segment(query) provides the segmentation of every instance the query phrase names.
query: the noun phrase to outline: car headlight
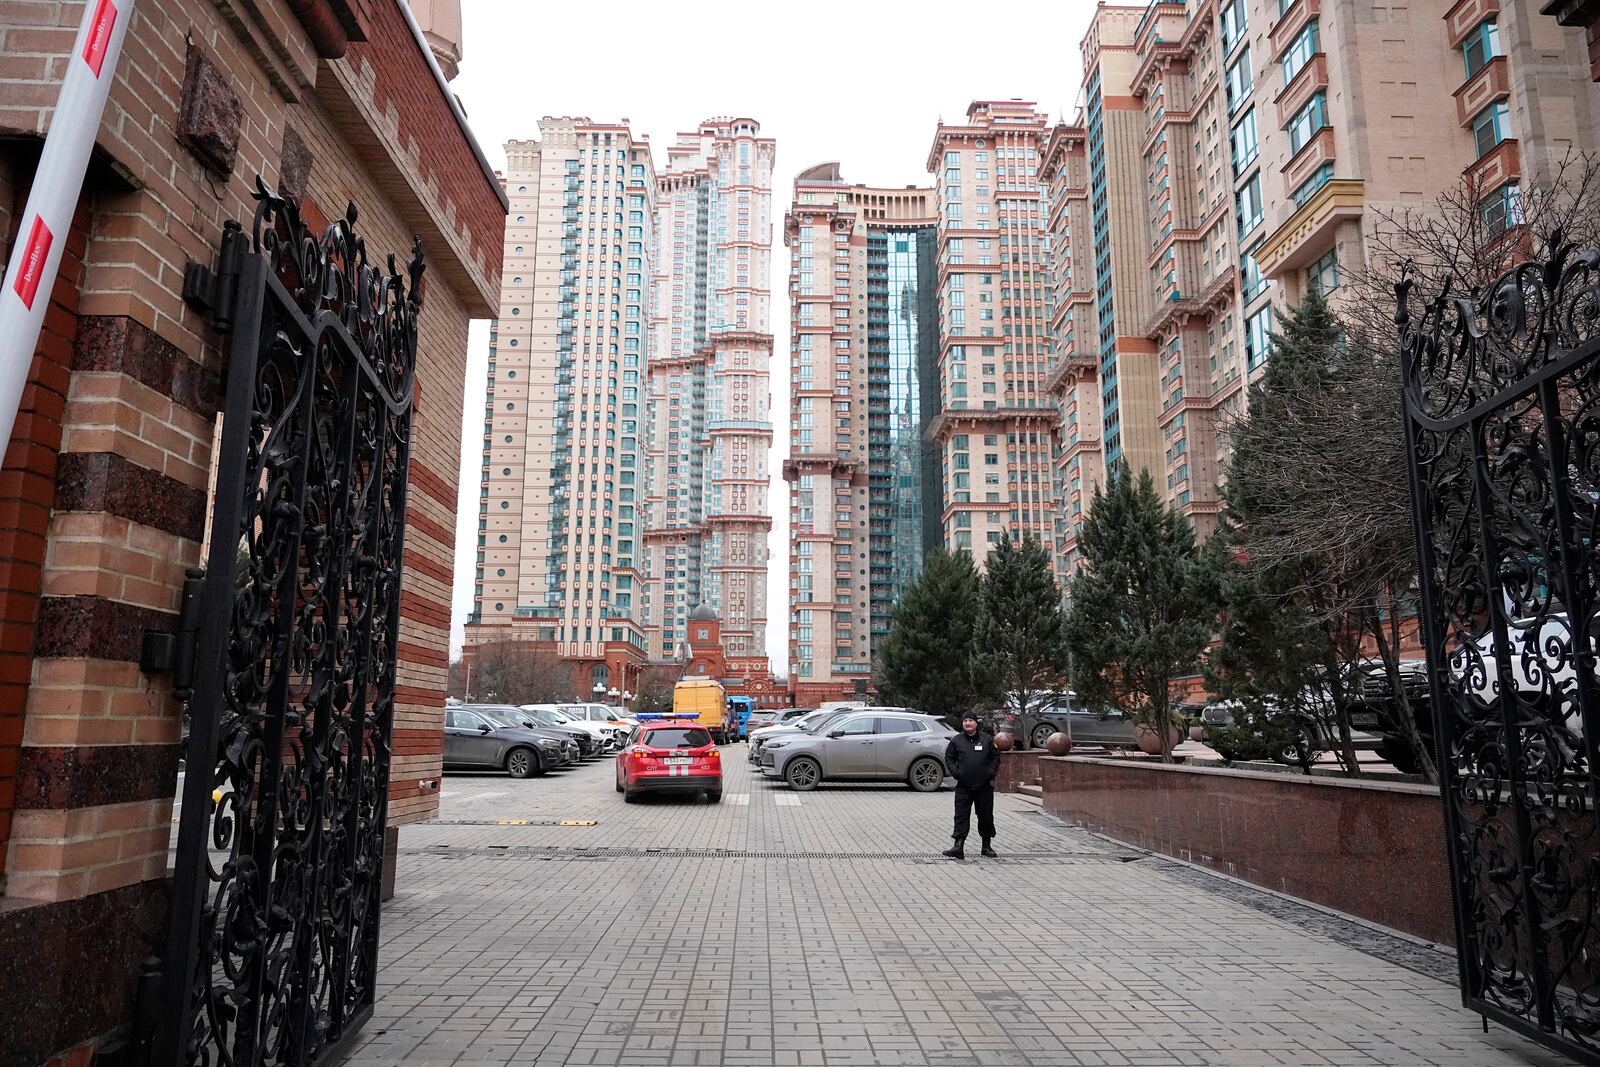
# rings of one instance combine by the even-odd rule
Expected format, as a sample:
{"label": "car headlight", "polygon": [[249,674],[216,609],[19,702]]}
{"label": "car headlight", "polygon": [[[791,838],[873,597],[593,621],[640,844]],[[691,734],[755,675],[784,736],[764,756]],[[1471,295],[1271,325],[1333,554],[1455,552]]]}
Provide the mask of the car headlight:
{"label": "car headlight", "polygon": [[773,740],[765,743],[763,747],[771,749],[786,747],[790,742],[782,740]]}
{"label": "car headlight", "polygon": [[539,742],[540,747],[548,749],[559,749],[560,745],[557,741],[550,739],[541,739]]}

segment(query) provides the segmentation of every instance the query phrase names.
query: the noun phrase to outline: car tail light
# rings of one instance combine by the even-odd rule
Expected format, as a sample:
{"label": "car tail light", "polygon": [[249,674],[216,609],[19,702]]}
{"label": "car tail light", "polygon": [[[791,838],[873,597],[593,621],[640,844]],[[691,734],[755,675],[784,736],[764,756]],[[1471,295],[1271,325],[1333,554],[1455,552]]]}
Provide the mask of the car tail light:
{"label": "car tail light", "polygon": [[653,757],[649,749],[642,747],[636,747],[630,750],[630,755],[636,760],[643,760]]}

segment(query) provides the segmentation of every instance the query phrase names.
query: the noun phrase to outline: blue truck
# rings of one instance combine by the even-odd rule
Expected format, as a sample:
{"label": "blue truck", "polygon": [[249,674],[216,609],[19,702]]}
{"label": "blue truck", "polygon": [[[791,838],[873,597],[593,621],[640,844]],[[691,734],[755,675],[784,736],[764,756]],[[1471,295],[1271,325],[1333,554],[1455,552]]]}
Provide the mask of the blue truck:
{"label": "blue truck", "polygon": [[747,735],[748,721],[755,708],[755,703],[753,698],[745,696],[731,696],[727,698],[730,716],[737,724],[737,734],[740,739],[745,739]]}

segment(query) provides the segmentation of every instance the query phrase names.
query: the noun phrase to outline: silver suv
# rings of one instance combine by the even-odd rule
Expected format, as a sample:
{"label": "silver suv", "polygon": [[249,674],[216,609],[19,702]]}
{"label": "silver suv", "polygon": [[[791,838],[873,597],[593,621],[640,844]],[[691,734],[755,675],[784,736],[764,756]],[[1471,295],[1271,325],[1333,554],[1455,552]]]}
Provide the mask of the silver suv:
{"label": "silver suv", "polygon": [[779,777],[798,792],[812,789],[825,780],[899,780],[922,792],[938,791],[948,774],[942,757],[954,731],[938,718],[905,708],[858,708],[837,718],[817,733],[801,732],[775,737],[761,746],[761,774]]}

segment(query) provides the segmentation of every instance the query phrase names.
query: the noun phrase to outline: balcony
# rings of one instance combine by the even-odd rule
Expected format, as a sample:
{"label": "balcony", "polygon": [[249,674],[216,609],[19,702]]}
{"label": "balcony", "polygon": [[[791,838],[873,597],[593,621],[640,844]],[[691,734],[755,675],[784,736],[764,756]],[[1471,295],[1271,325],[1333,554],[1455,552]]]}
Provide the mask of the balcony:
{"label": "balcony", "polygon": [[1276,63],[1282,59],[1283,52],[1295,39],[1306,24],[1320,15],[1322,0],[1297,0],[1270,31],[1269,40],[1272,60]]}
{"label": "balcony", "polygon": [[1330,162],[1335,158],[1335,135],[1333,127],[1327,125],[1309,140],[1301,148],[1283,167],[1285,192],[1293,193],[1325,163]]}
{"label": "balcony", "polygon": [[1504,183],[1518,180],[1521,175],[1519,142],[1513,138],[1502,142],[1466,169],[1467,187],[1479,190],[1481,195],[1497,188]]}
{"label": "balcony", "polygon": [[1347,220],[1359,220],[1364,210],[1364,182],[1358,179],[1332,179],[1314,194],[1264,241],[1256,255],[1262,273],[1271,279],[1289,270],[1307,266],[1326,250],[1338,225]]}
{"label": "balcony", "polygon": [[1501,6],[1500,0],[1459,0],[1444,16],[1447,28],[1448,45],[1453,49],[1458,49],[1471,30],[1484,21],[1495,17],[1499,14]]}
{"label": "balcony", "polygon": [[1508,98],[1510,94],[1508,62],[1505,56],[1497,56],[1454,92],[1458,115],[1458,124],[1464,128],[1470,127],[1474,117],[1493,102]]}
{"label": "balcony", "polygon": [[1280,129],[1284,128],[1317,91],[1329,87],[1329,77],[1326,53],[1318,52],[1305,64],[1295,77],[1276,97],[1277,111],[1277,124]]}

